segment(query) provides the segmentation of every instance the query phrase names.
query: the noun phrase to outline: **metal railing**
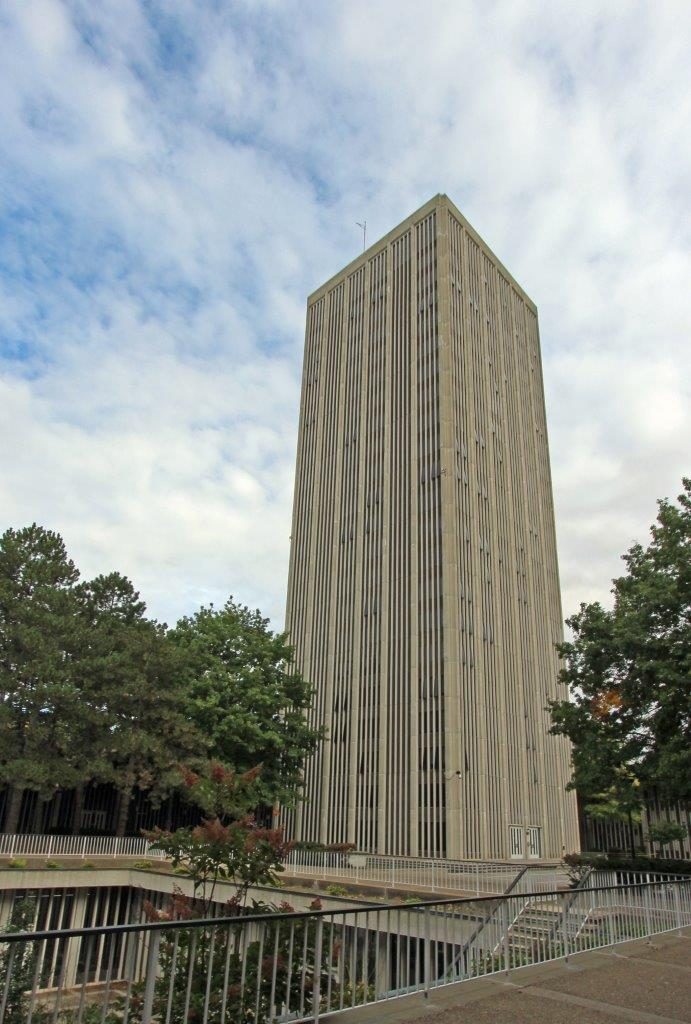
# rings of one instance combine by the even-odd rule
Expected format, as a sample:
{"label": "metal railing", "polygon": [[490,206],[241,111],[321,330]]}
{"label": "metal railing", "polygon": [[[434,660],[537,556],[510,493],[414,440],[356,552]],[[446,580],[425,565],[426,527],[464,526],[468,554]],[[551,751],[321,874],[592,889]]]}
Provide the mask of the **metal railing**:
{"label": "metal railing", "polygon": [[[256,914],[198,921],[180,920],[83,929],[5,934],[0,937],[0,1024],[116,1024],[175,1024],[193,1019],[213,1024],[317,1021],[323,1015],[489,975],[498,974],[639,938],[691,926],[691,879],[683,882],[648,883],[565,892],[529,894],[532,910],[543,909],[530,928],[516,928],[527,894],[333,911]],[[492,917],[492,924],[467,944],[479,918]]]}
{"label": "metal railing", "polygon": [[681,873],[646,871],[615,868],[594,868],[589,875],[589,885],[597,887],[620,885],[627,885],[644,882],[657,883],[663,883],[673,881],[684,881],[689,879],[690,875]]}
{"label": "metal railing", "polygon": [[33,834],[12,834],[0,833],[0,857],[18,857],[31,856],[49,858],[55,857],[102,858],[138,857],[150,859],[155,858],[162,859],[165,855],[157,850],[152,850],[147,840],[141,837],[87,836]]}
{"label": "metal railing", "polygon": [[393,887],[401,886],[422,890],[483,894],[502,894],[512,886],[521,873],[525,891],[556,889],[564,872],[558,867],[439,859],[409,858],[350,852],[293,850],[285,860],[286,875],[306,875],[314,878],[333,879],[346,883],[365,884],[371,883]]}

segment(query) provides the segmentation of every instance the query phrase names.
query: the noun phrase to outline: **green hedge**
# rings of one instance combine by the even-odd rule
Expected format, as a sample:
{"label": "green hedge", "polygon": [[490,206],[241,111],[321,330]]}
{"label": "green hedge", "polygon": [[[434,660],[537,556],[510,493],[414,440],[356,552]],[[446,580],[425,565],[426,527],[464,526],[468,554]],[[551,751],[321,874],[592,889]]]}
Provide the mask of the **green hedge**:
{"label": "green hedge", "polygon": [[647,871],[691,875],[691,861],[687,860],[664,858],[656,858],[644,856],[633,858],[608,857],[606,863],[606,868],[634,871]]}
{"label": "green hedge", "polygon": [[304,852],[329,852],[350,853],[356,849],[355,844],[346,843],[326,844],[308,841],[299,841],[294,843],[293,849]]}
{"label": "green hedge", "polygon": [[681,874],[691,874],[691,861],[679,859],[654,857],[640,855],[634,858],[629,857],[611,856],[604,854],[571,854],[564,858],[564,862],[573,871],[577,872],[579,868],[590,866],[597,868],[627,871],[655,872]]}

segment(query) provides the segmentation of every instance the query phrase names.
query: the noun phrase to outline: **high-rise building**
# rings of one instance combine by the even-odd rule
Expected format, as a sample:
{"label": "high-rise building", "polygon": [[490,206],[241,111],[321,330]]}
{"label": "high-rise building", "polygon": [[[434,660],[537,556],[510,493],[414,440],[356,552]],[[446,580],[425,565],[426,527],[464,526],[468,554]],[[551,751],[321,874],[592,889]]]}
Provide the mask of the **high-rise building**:
{"label": "high-rise building", "polygon": [[438,195],[313,293],[308,300],[286,628],[296,649],[297,666],[316,688],[314,720],[327,726],[328,738],[306,767],[306,798],[293,823],[298,838],[329,843],[352,842],[364,850],[389,854],[494,859],[533,857],[554,858],[579,847],[575,796],[564,789],[570,773],[568,741],[549,735],[548,699],[562,695],[554,646],[563,633],[536,307],[446,196]]}

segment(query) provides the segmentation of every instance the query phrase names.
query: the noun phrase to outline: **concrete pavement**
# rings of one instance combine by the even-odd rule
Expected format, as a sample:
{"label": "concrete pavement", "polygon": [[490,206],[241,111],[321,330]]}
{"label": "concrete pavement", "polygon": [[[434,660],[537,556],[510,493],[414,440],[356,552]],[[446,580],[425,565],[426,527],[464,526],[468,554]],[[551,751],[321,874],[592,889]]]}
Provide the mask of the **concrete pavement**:
{"label": "concrete pavement", "polygon": [[479,979],[432,991],[428,999],[419,994],[350,1011],[339,1018],[346,1024],[458,1024],[620,1024],[623,1020],[642,1024],[678,1024],[691,1021],[691,928],[681,934],[655,936],[651,943],[643,940],[618,945],[613,949],[579,954],[566,964],[562,961],[512,971],[510,975]]}

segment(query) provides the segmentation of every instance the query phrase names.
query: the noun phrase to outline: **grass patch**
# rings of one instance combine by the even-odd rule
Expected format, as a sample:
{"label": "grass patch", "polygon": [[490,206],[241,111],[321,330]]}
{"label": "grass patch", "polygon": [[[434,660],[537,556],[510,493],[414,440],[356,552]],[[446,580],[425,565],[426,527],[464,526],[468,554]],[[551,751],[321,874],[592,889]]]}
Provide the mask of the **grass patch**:
{"label": "grass patch", "polygon": [[331,884],[326,887],[325,892],[329,895],[337,897],[347,897],[349,893],[348,889],[341,885],[335,884]]}

